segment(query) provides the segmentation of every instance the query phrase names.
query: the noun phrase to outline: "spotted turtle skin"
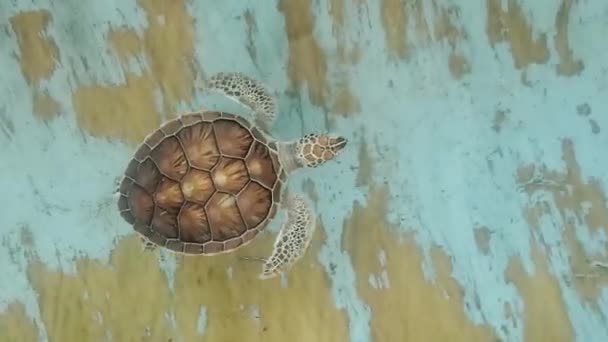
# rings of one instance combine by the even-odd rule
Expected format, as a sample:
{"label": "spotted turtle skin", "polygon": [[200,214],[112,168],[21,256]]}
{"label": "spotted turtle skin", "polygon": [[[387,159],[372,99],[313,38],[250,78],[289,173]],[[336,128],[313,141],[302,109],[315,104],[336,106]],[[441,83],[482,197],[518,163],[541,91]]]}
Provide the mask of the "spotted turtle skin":
{"label": "spotted turtle skin", "polygon": [[193,113],[187,113],[167,122],[151,133],[137,149],[127,166],[119,188],[118,208],[125,221],[132,225],[133,229],[154,244],[180,253],[191,254],[216,254],[234,250],[251,242],[277,213],[286,179],[286,174],[279,160],[276,143],[270,140],[247,120],[235,114],[213,111],[204,111]]}

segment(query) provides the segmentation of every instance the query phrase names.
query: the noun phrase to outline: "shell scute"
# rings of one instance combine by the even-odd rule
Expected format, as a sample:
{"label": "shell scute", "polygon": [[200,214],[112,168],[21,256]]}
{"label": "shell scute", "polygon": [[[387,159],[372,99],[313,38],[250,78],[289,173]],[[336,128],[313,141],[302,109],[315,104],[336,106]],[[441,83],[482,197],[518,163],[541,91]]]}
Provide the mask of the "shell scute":
{"label": "shell scute", "polygon": [[251,176],[251,178],[263,184],[266,188],[272,189],[277,179],[277,175],[268,147],[257,141],[253,145],[251,150],[245,159],[246,161],[248,171]]}
{"label": "shell scute", "polygon": [[177,218],[176,214],[169,211],[160,207],[156,207],[156,210],[154,210],[154,215],[151,224],[152,229],[168,239],[175,239],[179,237],[179,232],[177,222]]}
{"label": "shell scute", "polygon": [[250,178],[245,164],[242,160],[228,157],[222,157],[211,173],[212,174],[213,182],[218,191],[220,191],[232,194],[236,194],[249,182]]}
{"label": "shell scute", "polygon": [[134,159],[140,162],[144,161],[147,156],[148,158],[149,153],[151,152],[151,148],[147,145],[142,143],[136,151],[133,156],[133,160]]}
{"label": "shell scute", "polygon": [[131,178],[125,177],[124,177],[121,182],[119,186],[119,193],[122,194],[127,195],[131,188],[133,184],[133,180]]}
{"label": "shell scute", "polygon": [[187,175],[181,180],[181,188],[185,200],[202,204],[205,204],[207,201],[215,191],[215,187],[210,173],[208,172],[195,169],[191,169]]}
{"label": "shell scute", "polygon": [[121,194],[119,195],[118,206],[119,212],[128,211],[130,211],[127,195]]}
{"label": "shell scute", "polygon": [[147,238],[153,243],[164,247],[167,241],[167,238],[162,235],[158,232],[153,230],[149,230]]}
{"label": "shell scute", "polygon": [[235,196],[226,193],[216,192],[210,199],[207,205],[206,209],[213,239],[216,241],[224,241],[241,235],[246,231],[246,227],[238,208]]}
{"label": "shell scute", "polygon": [[189,254],[202,254],[204,249],[202,244],[194,243],[185,243],[184,246],[184,253]]}
{"label": "shell scute", "polygon": [[231,250],[236,248],[243,244],[243,241],[241,237],[237,237],[235,238],[234,238],[225,242],[224,244],[224,248],[227,250]]}
{"label": "shell scute", "polygon": [[272,200],[270,191],[259,184],[255,182],[250,182],[241,193],[237,196],[239,208],[243,213],[243,218],[247,226],[251,228],[256,227],[266,218],[270,210],[272,204]]}
{"label": "shell scute", "polygon": [[180,232],[180,239],[185,242],[202,243],[210,241],[212,237],[208,219],[207,220],[207,215],[203,206],[195,203],[187,202],[180,212],[178,217]]}
{"label": "shell scute", "polygon": [[202,114],[202,119],[205,121],[212,122],[222,117],[222,113],[217,111],[207,111],[203,113]]}
{"label": "shell scute", "polygon": [[160,207],[167,210],[172,211],[176,211],[182,206],[184,199],[180,186],[180,183],[171,180],[167,178],[163,178],[160,183],[157,190],[154,193],[154,199],[156,204]]}
{"label": "shell scute", "polygon": [[213,122],[214,129],[220,152],[224,155],[239,158],[244,158],[247,154],[251,145],[253,138],[250,131],[238,124],[235,120],[225,119],[220,119]]}
{"label": "shell scute", "polygon": [[184,243],[179,240],[167,240],[165,247],[171,250],[178,252],[183,252],[184,250]]}
{"label": "shell scute", "polygon": [[190,126],[200,122],[203,120],[202,115],[199,113],[190,113],[188,114],[180,115],[179,120],[182,122],[183,126]]}
{"label": "shell scute", "polygon": [[208,254],[212,254],[221,252],[225,250],[223,242],[211,241],[203,245],[203,253]]}
{"label": "shell scute", "polygon": [[128,194],[128,203],[132,213],[136,220],[145,224],[150,224],[154,213],[154,202],[153,197],[149,194],[142,188],[134,184],[131,188]]}
{"label": "shell scute", "polygon": [[156,165],[151,158],[146,158],[143,162],[138,165],[137,175],[133,179],[137,184],[145,189],[149,193],[154,193],[158,185],[163,177]]}
{"label": "shell scute", "polygon": [[187,159],[191,166],[203,170],[208,170],[212,169],[220,158],[220,154],[214,134],[212,124],[205,122],[200,122],[196,124],[182,129],[177,135],[184,149]]}
{"label": "shell scute", "polygon": [[130,210],[126,210],[128,211],[122,211],[120,214],[123,219],[130,224],[132,224],[136,223],[136,219],[135,217]]}
{"label": "shell scute", "polygon": [[157,130],[145,138],[144,143],[149,146],[150,150],[156,148],[161,141],[166,137],[164,133],[160,130]]}
{"label": "shell scute", "polygon": [[181,147],[180,143],[176,137],[168,137],[161,142],[155,149],[153,149],[150,155],[162,174],[172,179],[179,181],[186,173],[188,169],[188,163],[185,154]]}
{"label": "shell scute", "polygon": [[173,135],[177,132],[183,127],[183,123],[178,119],[174,119],[167,122],[162,125],[161,125],[160,129],[165,135],[170,136],[168,135]]}
{"label": "shell scute", "polygon": [[139,222],[135,222],[137,223],[133,224],[133,229],[138,232],[142,234],[144,237],[148,238],[152,235],[152,231],[150,229],[149,225]]}

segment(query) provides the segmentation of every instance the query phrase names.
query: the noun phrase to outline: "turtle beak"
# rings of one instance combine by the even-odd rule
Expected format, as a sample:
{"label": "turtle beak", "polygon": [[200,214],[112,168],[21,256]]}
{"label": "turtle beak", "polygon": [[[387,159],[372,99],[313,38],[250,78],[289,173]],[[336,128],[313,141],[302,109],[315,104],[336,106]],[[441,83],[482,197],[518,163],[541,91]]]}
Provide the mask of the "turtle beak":
{"label": "turtle beak", "polygon": [[330,148],[336,155],[340,153],[346,146],[348,142],[347,138],[341,137],[335,137],[330,140]]}

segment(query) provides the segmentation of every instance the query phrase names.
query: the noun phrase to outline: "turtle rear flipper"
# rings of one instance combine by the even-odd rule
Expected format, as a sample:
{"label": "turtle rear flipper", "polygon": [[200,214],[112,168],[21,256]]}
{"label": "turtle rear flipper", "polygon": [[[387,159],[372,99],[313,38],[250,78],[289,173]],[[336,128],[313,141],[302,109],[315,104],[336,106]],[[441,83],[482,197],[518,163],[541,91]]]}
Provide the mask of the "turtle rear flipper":
{"label": "turtle rear flipper", "polygon": [[283,224],[278,234],[274,244],[273,250],[270,256],[264,263],[262,272],[259,276],[260,279],[266,279],[274,277],[289,270],[305,253],[310,244],[316,225],[313,210],[304,200],[301,196],[296,194],[287,200],[287,219]]}
{"label": "turtle rear flipper", "polygon": [[157,246],[157,245],[144,236],[140,236],[140,240],[142,244],[142,251],[152,251],[156,250]]}
{"label": "turtle rear flipper", "polygon": [[276,118],[276,101],[271,89],[260,81],[252,78],[240,72],[220,72],[211,76],[205,83],[203,89],[209,91],[219,93],[236,102],[251,109],[255,114],[255,121],[264,131],[269,132]]}

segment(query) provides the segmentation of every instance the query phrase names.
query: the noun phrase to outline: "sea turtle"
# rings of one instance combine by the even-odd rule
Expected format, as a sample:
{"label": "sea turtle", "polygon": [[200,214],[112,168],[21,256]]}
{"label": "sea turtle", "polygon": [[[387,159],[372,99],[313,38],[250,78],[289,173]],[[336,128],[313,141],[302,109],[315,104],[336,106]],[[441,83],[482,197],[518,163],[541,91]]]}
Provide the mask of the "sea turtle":
{"label": "sea turtle", "polygon": [[308,134],[292,141],[277,140],[268,133],[276,117],[276,99],[265,84],[240,72],[219,72],[210,77],[202,86],[206,91],[221,94],[253,111],[253,121],[236,114],[210,110],[179,114],[177,118],[165,122],[145,138],[128,163],[117,190],[118,206],[121,215],[143,239],[148,247],[160,246],[185,255],[211,255],[233,251],[246,245],[274,219],[279,208],[287,211],[287,218],[280,229],[269,258],[262,259],[264,267],[258,278],[267,279],[287,271],[305,253],[313,234],[315,226],[315,214],[302,195],[286,193],[286,184],[289,175],[305,167],[313,168],[333,159],[342,152],[347,143],[347,138],[332,134]]}

